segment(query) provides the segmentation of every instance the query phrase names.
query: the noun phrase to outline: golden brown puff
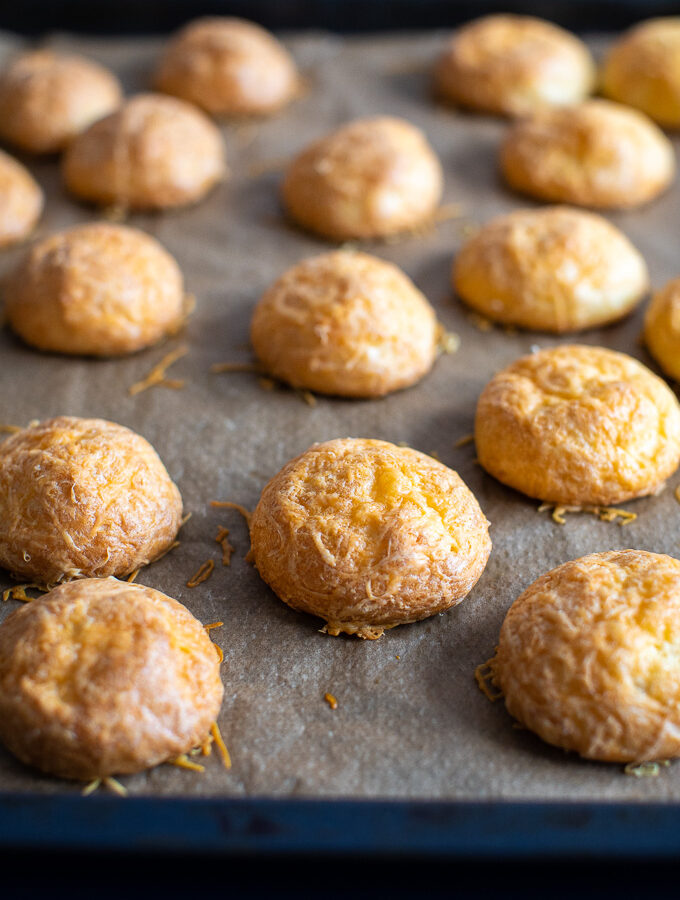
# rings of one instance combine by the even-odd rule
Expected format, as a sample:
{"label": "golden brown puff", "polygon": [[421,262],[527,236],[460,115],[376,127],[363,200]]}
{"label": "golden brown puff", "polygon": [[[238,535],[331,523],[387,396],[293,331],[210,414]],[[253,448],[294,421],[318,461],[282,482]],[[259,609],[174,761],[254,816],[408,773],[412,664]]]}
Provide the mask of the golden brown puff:
{"label": "golden brown puff", "polygon": [[26,168],[13,158],[0,150],[0,248],[23,240],[32,232],[42,212],[44,201],[43,192]]}
{"label": "golden brown puff", "polygon": [[378,440],[339,439],[317,444],[291,461],[265,486],[251,521],[252,552],[260,575],[283,601],[294,608],[325,619],[329,635],[344,633],[375,640],[386,628],[423,619],[457,604],[470,592],[484,570],[491,548],[487,522],[473,494],[455,472],[425,454]]}
{"label": "golden brown puff", "polygon": [[106,68],[82,56],[58,54],[46,49],[24,53],[15,58],[0,75],[0,138],[32,153],[53,153],[61,150],[77,135],[95,121],[116,109],[122,101],[121,88],[117,78]]}
{"label": "golden brown puff", "polygon": [[4,293],[6,314],[10,325],[26,342],[40,349],[62,353],[113,356],[130,353],[155,343],[181,326],[185,313],[182,273],[173,257],[152,237],[136,229],[107,223],[88,223],[59,232],[33,245],[7,281]]}
{"label": "golden brown puff", "polygon": [[182,100],[158,94],[140,94],[128,99],[120,109],[95,123],[73,140],[63,157],[63,175],[67,188],[79,198],[100,205],[118,205],[132,209],[161,209],[195,203],[226,175],[224,147],[220,132],[203,112]]}
{"label": "golden brown puff", "polygon": [[16,577],[47,584],[78,576],[124,575],[154,560],[171,545],[180,527],[182,514],[182,498],[154,449],[144,438],[129,429],[108,421],[63,416],[47,420],[10,436],[0,443],[0,564]]}
{"label": "golden brown puff", "polygon": [[475,423],[475,441],[480,464],[499,481],[530,496],[548,502],[573,505],[610,505],[655,492],[680,463],[680,407],[673,392],[641,363],[624,354],[598,347],[564,345],[520,358],[491,379],[478,400]]}
{"label": "golden brown puff", "polygon": [[284,203],[292,219],[302,227],[334,240],[381,237],[416,227],[431,219],[441,199],[443,176],[440,162],[421,131],[405,120],[384,116],[354,120],[309,146],[292,161],[286,172],[282,188]]}
{"label": "golden brown puff", "polygon": [[647,291],[649,281],[647,267],[642,256],[619,230],[599,215],[566,207],[548,207],[518,211],[495,218],[468,240],[455,259],[452,273],[454,288],[464,302],[492,320],[525,328],[560,333],[594,327],[617,320],[627,314]]}
{"label": "golden brown puff", "polygon": [[415,383],[432,367],[436,355],[437,325],[435,314],[427,299],[396,266],[368,254],[349,251],[335,251],[304,260],[285,272],[263,296],[255,309],[251,329],[251,338],[256,354],[270,374],[294,386],[330,394],[353,397],[376,397]]}
{"label": "golden brown puff", "polygon": [[663,126],[671,128],[680,128],[680,17],[665,17],[646,21],[629,30],[613,45],[606,57],[602,71],[602,91],[612,99],[639,109]]}
{"label": "golden brown puff", "polygon": [[465,25],[456,31],[439,59],[435,69],[435,89],[440,96],[454,103],[480,111],[509,116],[522,116],[544,106],[561,106],[580,102],[594,89],[595,67],[590,52],[583,42],[570,33],[547,21],[529,16],[499,14],[483,17]]}
{"label": "golden brown puff", "polygon": [[680,756],[680,562],[672,557],[639,550],[626,550],[592,554],[566,563],[540,577],[512,605],[503,624],[493,669],[510,714],[546,741],[587,758],[615,762],[636,762]]}
{"label": "golden brown puff", "polygon": [[676,278],[667,283],[661,290],[655,293],[646,311],[644,326],[644,339],[648,349],[666,375],[676,380],[680,380],[680,278]]}
{"label": "golden brown puff", "polygon": [[163,54],[154,77],[154,88],[193,103],[215,116],[268,115],[286,105],[298,92],[299,80],[294,62],[280,42],[271,33],[251,22],[231,17],[205,17],[189,23],[170,41]]}
{"label": "golden brown puff", "polygon": [[12,613],[0,627],[0,739],[23,762],[60,777],[84,780],[140,771],[184,753],[205,740],[218,713],[223,696],[218,655],[200,622],[180,603],[151,588],[107,578],[78,580],[58,587]]}
{"label": "golden brown puff", "polygon": [[500,162],[504,176],[512,188],[543,200],[601,208],[628,208],[646,203],[666,189],[675,177],[675,156],[671,143],[656,125],[640,112],[606,100],[590,100],[579,105],[542,111],[516,123],[509,129],[501,147]]}

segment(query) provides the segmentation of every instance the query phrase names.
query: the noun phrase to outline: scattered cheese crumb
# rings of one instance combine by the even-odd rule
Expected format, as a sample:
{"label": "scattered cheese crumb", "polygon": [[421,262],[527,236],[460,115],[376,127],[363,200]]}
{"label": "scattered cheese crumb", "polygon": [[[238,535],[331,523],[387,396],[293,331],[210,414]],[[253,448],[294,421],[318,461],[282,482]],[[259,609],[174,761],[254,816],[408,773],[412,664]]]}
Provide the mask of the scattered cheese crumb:
{"label": "scattered cheese crumb", "polygon": [[329,707],[333,710],[337,709],[338,705],[337,700],[335,696],[329,693],[324,693],[324,700],[328,703]]}
{"label": "scattered cheese crumb", "polygon": [[180,755],[166,761],[169,764],[178,767],[187,769],[201,773],[205,772],[205,767],[202,765],[193,761],[185,754],[180,754]]}
{"label": "scattered cheese crumb", "polygon": [[459,439],[454,443],[454,448],[458,449],[474,442],[474,432],[469,434],[465,435]]}
{"label": "scattered cheese crumb", "polygon": [[215,567],[215,562],[211,559],[204,562],[186,584],[186,587],[193,588],[206,581],[211,575]]}
{"label": "scattered cheese crumb", "polygon": [[494,702],[504,696],[498,688],[494,694],[492,688],[496,687],[494,681],[496,673],[495,670],[495,656],[475,668],[474,676],[478,686],[490,702]]}
{"label": "scattered cheese crumb", "polygon": [[237,510],[244,517],[247,524],[249,526],[253,514],[242,505],[231,501],[216,501],[214,500],[209,502],[212,507],[223,508],[232,508]]}
{"label": "scattered cheese crumb", "polygon": [[624,768],[624,774],[633,776],[637,778],[646,777],[657,777],[660,773],[660,767],[670,767],[670,760],[660,760],[658,761],[649,761],[638,763],[629,763]]}
{"label": "scattered cheese crumb", "polygon": [[31,602],[32,598],[26,592],[27,589],[35,589],[43,593],[47,592],[47,589],[41,585],[34,583],[26,583],[28,584],[17,585],[3,591],[2,596],[2,601],[5,602],[9,600],[17,600],[23,602]]}
{"label": "scattered cheese crumb", "polygon": [[619,526],[624,526],[629,524],[637,519],[637,514],[629,511],[612,507],[596,506],[592,505],[578,506],[557,505],[550,503],[543,503],[538,509],[539,513],[552,510],[551,517],[555,523],[562,525],[566,524],[565,514],[582,513],[592,514],[598,517],[601,521],[608,522],[618,521]]}
{"label": "scattered cheese crumb", "polygon": [[235,551],[234,546],[229,542],[228,537],[230,532],[228,528],[220,526],[215,539],[222,549],[222,562],[224,566],[230,566],[232,556]]}
{"label": "scattered cheese crumb", "polygon": [[230,769],[232,765],[230,755],[224,742],[217,722],[214,722],[211,728],[211,733],[218,751],[221,757],[223,764],[226,769]]}
{"label": "scattered cheese crumb", "polygon": [[179,389],[183,388],[185,383],[183,380],[169,379],[166,376],[167,369],[178,360],[184,356],[189,352],[187,347],[183,345],[170,352],[155,366],[151,370],[145,378],[134,384],[128,389],[128,393],[133,396],[151,387],[160,385],[174,389]]}

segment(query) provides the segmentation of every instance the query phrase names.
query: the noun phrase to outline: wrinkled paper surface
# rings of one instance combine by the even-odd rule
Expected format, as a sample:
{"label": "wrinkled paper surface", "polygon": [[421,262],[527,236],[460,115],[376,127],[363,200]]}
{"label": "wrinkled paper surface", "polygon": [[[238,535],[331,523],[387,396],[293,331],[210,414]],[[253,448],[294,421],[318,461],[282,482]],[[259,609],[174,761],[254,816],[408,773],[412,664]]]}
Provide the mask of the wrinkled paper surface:
{"label": "wrinkled paper surface", "polygon": [[[446,36],[340,38],[320,34],[288,40],[309,84],[305,96],[271,120],[223,126],[232,177],[195,208],[157,215],[130,215],[128,222],[153,234],[177,257],[198,305],[183,335],[131,357],[106,362],[33,352],[3,329],[0,422],[20,425],[59,414],[105,417],[140,431],[158,449],[192,516],[180,533],[181,545],[137,579],[180,600],[204,623],[223,620],[225,626],[210,633],[224,650],[225,697],[219,721],[234,764],[228,773],[213,754],[201,775],[166,765],[122,780],[132,794],[172,795],[390,797],[432,799],[525,799],[652,800],[680,798],[680,762],[662,771],[658,778],[625,777],[620,766],[585,762],[514,727],[501,702],[490,704],[472,678],[475,667],[492,655],[504,614],[517,595],[539,575],[565,561],[590,552],[632,547],[679,555],[680,507],[673,495],[677,474],[662,495],[625,505],[639,516],[625,528],[583,515],[557,526],[534,502],[498,484],[476,464],[474,445],[454,447],[472,428],[476,399],[491,375],[523,353],[574,339],[477,327],[451,293],[449,277],[452,258],[475,223],[532,203],[507,191],[497,175],[496,152],[505,124],[500,120],[457,113],[431,102],[427,71]],[[405,117],[426,131],[446,170],[445,203],[460,204],[463,216],[443,222],[429,236],[363,244],[365,249],[400,265],[432,301],[444,326],[462,338],[458,353],[439,358],[432,373],[414,388],[376,402],[320,398],[313,408],[291,390],[264,390],[252,374],[211,375],[213,362],[249,362],[248,329],[252,308],[265,288],[288,266],[329,246],[286,225],[277,199],[281,165],[306,143],[354,116],[385,113]],[[493,551],[481,581],[458,608],[420,623],[397,628],[376,642],[322,636],[319,621],[292,611],[275,597],[244,558],[249,543],[244,521],[235,510],[210,508],[211,499],[227,499],[254,508],[263,485],[285,462],[315,442],[346,435],[381,438],[433,453],[463,476],[492,524]],[[655,287],[680,273],[677,228],[680,190],[679,185],[644,209],[609,216],[645,254]],[[46,42],[62,49],[78,50],[116,69],[129,92],[145,89],[160,41],[84,39],[58,36]],[[65,195],[56,160],[23,158],[46,191],[47,206],[36,236],[102,215]],[[80,786],[36,774],[0,749],[0,790],[52,793],[80,791]],[[578,341],[616,348],[652,364],[639,342],[641,308],[623,323],[577,336]],[[168,373],[186,381],[183,391],[156,387],[132,397],[127,390],[168,352],[184,343],[190,350]],[[230,568],[223,567],[215,537],[220,524],[229,527],[236,551]],[[208,557],[217,563],[211,579],[191,590],[185,584]],[[4,276],[23,251],[17,247],[0,254],[0,276]],[[0,38],[0,62],[21,43],[6,35]],[[323,700],[326,691],[338,698],[335,711]],[[2,618],[19,604],[11,600],[0,607]]]}

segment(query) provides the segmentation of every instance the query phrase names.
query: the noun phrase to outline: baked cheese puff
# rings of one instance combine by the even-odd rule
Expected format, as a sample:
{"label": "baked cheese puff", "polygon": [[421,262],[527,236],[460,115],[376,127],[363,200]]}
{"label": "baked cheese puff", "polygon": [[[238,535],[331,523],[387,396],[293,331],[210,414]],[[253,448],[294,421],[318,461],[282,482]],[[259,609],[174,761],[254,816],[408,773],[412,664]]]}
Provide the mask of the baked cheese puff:
{"label": "baked cheese puff", "polygon": [[84,780],[136,772],[169,760],[206,741],[220,708],[223,694],[217,651],[201,624],[182,604],[152,588],[108,578],[84,579],[64,584],[13,612],[0,627],[0,738],[10,751],[23,762],[60,777]]}
{"label": "baked cheese puff", "polygon": [[479,111],[508,116],[522,116],[544,106],[561,106],[580,102],[593,91],[595,80],[595,66],[588,48],[578,38],[552,23],[529,16],[499,14],[477,19],[457,30],[439,59],[435,71],[435,89],[441,97],[456,104]]}
{"label": "baked cheese puff", "polygon": [[491,378],[478,400],[475,423],[475,441],[480,464],[501,482],[525,494],[554,504],[607,506],[657,491],[680,463],[680,406],[671,389],[639,362],[622,353],[598,347],[565,345],[524,356]]}
{"label": "baked cheese puff", "polygon": [[130,353],[155,343],[181,326],[186,316],[182,274],[173,257],[152,237],[136,229],[107,223],[88,223],[59,232],[35,244],[26,254],[8,280],[4,292],[6,315],[11,328],[28,343],[42,350],[71,354],[86,354],[106,357]]}
{"label": "baked cheese puff", "polygon": [[61,416],[33,425],[7,437],[0,445],[0,564],[17,578],[48,585],[66,579],[81,576],[125,575],[154,560],[170,547],[181,525],[182,505],[180,494],[152,446],[143,437],[120,425],[103,420]]}
{"label": "baked cheese puff", "polygon": [[602,91],[610,98],[641,110],[664,127],[680,128],[680,17],[665,17],[646,21],[626,32],[612,47],[606,57],[602,70]]}
{"label": "baked cheese puff", "polygon": [[0,248],[7,246],[25,239],[33,230],[43,210],[44,198],[42,190],[24,166],[7,154],[0,150]]}
{"label": "baked cheese puff", "polygon": [[671,143],[656,125],[639,111],[605,100],[590,100],[578,105],[541,111],[512,125],[502,143],[500,161],[503,174],[509,186],[520,192],[544,200],[600,208],[630,208],[646,203],[666,189],[675,178],[675,157]]}
{"label": "baked cheese puff", "polygon": [[190,22],[169,43],[162,56],[154,77],[154,88],[195,104],[214,116],[266,115],[274,112],[287,104],[298,93],[299,81],[295,63],[280,42],[266,30],[251,22],[231,17],[207,17]]}
{"label": "baked cheese puff", "polygon": [[680,562],[672,557],[640,550],[625,550],[591,554],[564,564],[540,577],[513,603],[502,626],[496,656],[490,665],[511,716],[549,743],[591,759],[624,763],[656,760],[680,756]]}
{"label": "baked cheese puff", "polygon": [[524,328],[560,333],[589,328],[615,321],[624,316],[637,304],[648,289],[648,271],[643,257],[620,231],[599,215],[567,207],[548,207],[517,211],[497,218],[483,226],[463,247],[454,261],[452,280],[456,291],[465,303],[492,320]]}
{"label": "baked cheese puff", "polygon": [[212,121],[196,107],[176,98],[157,94],[140,94],[128,99],[119,110],[96,122],[72,141],[63,158],[63,176],[68,190],[77,197],[92,203],[105,206],[116,205],[131,209],[162,209],[196,203],[227,175],[222,135]]}
{"label": "baked cheese puff", "polygon": [[287,605],[325,620],[328,635],[345,633],[368,639],[380,638],[385,629],[426,618],[458,604],[471,590],[484,570],[491,548],[487,522],[475,498],[456,472],[423,453],[377,440],[339,439],[317,444],[287,464],[265,487],[251,520],[252,553],[260,575]]}
{"label": "baked cheese puff", "polygon": [[43,154],[61,151],[74,137],[98,119],[110,113],[121,104],[122,94],[119,80],[106,68],[82,56],[59,54],[46,49],[19,54],[0,75],[0,138],[30,153]]}
{"label": "baked cheese puff", "polygon": [[377,397],[415,383],[432,367],[437,351],[437,323],[434,311],[425,297],[396,266],[368,254],[339,250],[304,260],[285,272],[264,295],[256,307],[251,326],[251,340],[257,355],[269,373],[295,387],[347,397]]}
{"label": "baked cheese puff", "polygon": [[644,339],[648,349],[666,375],[676,380],[680,380],[680,277],[672,280],[654,295],[646,311],[644,327]]}
{"label": "baked cheese puff", "polygon": [[441,199],[443,176],[440,162],[421,131],[405,120],[384,116],[355,120],[308,146],[289,165],[283,183],[283,201],[291,218],[300,226],[334,240],[382,237],[418,227],[432,218]]}

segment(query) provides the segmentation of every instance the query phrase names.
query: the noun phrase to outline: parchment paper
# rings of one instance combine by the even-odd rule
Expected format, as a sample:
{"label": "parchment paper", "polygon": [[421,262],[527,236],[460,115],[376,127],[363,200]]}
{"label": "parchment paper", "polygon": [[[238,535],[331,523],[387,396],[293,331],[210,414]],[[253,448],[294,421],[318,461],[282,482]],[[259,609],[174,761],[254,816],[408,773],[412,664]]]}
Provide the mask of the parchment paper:
{"label": "parchment paper", "polygon": [[[320,34],[288,40],[310,83],[307,94],[273,120],[224,126],[232,178],[195,208],[159,215],[131,215],[128,222],[154,234],[179,260],[198,305],[183,336],[124,360],[98,361],[41,354],[23,345],[6,330],[1,331],[0,422],[21,425],[58,414],[102,417],[133,427],[153,443],[178,484],[192,517],[181,531],[181,546],[139,575],[139,581],[176,597],[204,622],[225,621],[212,635],[224,650],[225,698],[219,721],[234,764],[228,773],[213,755],[203,776],[166,765],[122,780],[132,794],[321,796],[468,799],[680,800],[680,763],[656,778],[626,777],[619,766],[583,762],[516,728],[501,703],[491,704],[474,684],[473,669],[492,654],[504,614],[517,595],[542,572],[587,552],[632,547],[679,555],[680,506],[673,496],[677,474],[661,496],[627,504],[639,517],[625,528],[586,516],[571,516],[563,527],[537,511],[538,504],[498,484],[476,464],[474,446],[454,447],[456,441],[471,431],[476,400],[488,378],[519,355],[560,342],[541,334],[478,329],[449,289],[450,264],[470,225],[530,203],[504,189],[496,173],[496,150],[505,125],[502,121],[457,113],[434,104],[429,97],[427,69],[446,38],[441,34],[343,39]],[[461,335],[459,352],[439,359],[432,373],[418,386],[380,401],[357,402],[322,398],[311,408],[290,390],[264,391],[252,374],[213,375],[208,368],[217,361],[249,361],[248,330],[251,309],[264,289],[288,266],[329,246],[285,224],[276,194],[281,174],[270,166],[349,118],[374,112],[403,116],[425,130],[446,167],[445,203],[460,203],[464,217],[442,223],[430,236],[364,244],[367,250],[399,264],[429,297],[445,327]],[[493,552],[484,575],[467,599],[454,611],[389,632],[376,643],[320,635],[320,621],[292,611],[274,596],[244,558],[249,546],[246,527],[237,511],[211,509],[210,499],[236,500],[252,510],[266,481],[289,459],[315,442],[341,436],[377,437],[432,452],[462,475],[492,523]],[[680,186],[642,210],[609,216],[645,254],[655,287],[680,273],[677,230]],[[116,69],[129,92],[145,89],[160,41],[76,39],[61,35],[47,42],[62,49],[76,49]],[[68,199],[61,185],[57,160],[24,159],[49,198],[37,236],[101,214]],[[35,774],[0,749],[0,790],[52,793],[80,791],[80,786]],[[642,309],[618,326],[583,333],[577,340],[625,351],[655,368],[639,341]],[[127,390],[170,350],[185,342],[190,351],[169,373],[187,381],[181,392],[157,387],[130,398]],[[221,524],[228,526],[237,551],[229,568],[221,566],[215,535]],[[217,562],[212,578],[193,590],[187,580],[209,556]],[[13,266],[23,250],[16,248],[0,254],[0,278]],[[21,43],[6,35],[0,38],[0,61]],[[323,701],[325,691],[338,698],[336,711]],[[18,604],[2,603],[2,618]]]}

